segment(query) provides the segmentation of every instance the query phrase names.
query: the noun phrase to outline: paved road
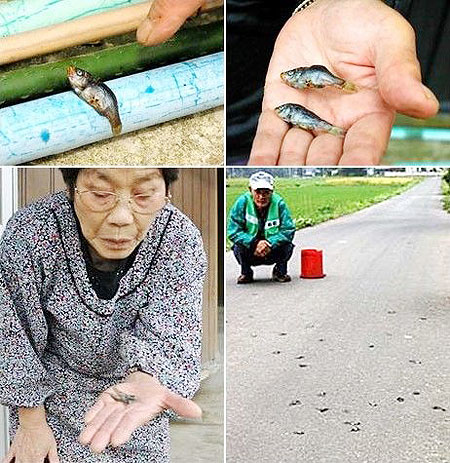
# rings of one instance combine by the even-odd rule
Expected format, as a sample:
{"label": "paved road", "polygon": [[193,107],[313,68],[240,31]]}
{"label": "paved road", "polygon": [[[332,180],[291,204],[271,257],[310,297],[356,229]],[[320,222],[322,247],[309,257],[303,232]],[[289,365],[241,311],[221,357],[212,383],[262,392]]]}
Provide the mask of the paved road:
{"label": "paved road", "polygon": [[[357,213],[297,233],[295,257],[290,261],[291,284],[270,283],[270,267],[259,267],[254,275],[260,280],[251,285],[235,285],[238,268],[231,253],[227,253],[227,462],[365,463],[450,463],[450,215],[441,210],[438,178],[430,178],[401,195]],[[298,279],[299,247],[323,249],[326,278],[319,280]]]}

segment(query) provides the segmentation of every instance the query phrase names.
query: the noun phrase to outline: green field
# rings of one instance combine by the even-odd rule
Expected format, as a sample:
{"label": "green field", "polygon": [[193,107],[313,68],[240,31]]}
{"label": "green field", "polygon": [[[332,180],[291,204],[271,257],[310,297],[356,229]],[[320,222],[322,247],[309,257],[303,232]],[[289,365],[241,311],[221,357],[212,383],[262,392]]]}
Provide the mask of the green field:
{"label": "green field", "polygon": [[450,186],[444,181],[442,181],[442,191],[444,196],[443,197],[443,206],[446,211],[450,213]]}
{"label": "green field", "polygon": [[[330,177],[309,179],[291,178],[276,178],[275,183],[275,189],[284,199],[288,205],[297,228],[298,229],[310,226],[347,214],[351,213],[377,203],[402,192],[421,181],[421,178],[405,177],[386,177],[375,178],[361,177]],[[231,207],[239,195],[248,189],[248,179],[227,179],[227,217]]]}

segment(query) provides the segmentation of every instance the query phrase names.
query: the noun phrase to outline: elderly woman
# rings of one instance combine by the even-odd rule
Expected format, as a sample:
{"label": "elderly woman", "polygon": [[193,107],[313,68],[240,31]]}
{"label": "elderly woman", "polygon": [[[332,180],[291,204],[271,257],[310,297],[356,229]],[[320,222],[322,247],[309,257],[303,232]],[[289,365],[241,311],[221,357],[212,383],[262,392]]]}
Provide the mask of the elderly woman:
{"label": "elderly woman", "polygon": [[50,195],[19,211],[9,222],[2,238],[0,264],[0,402],[10,407],[12,445],[4,461],[18,463],[169,462],[168,409],[186,417],[199,417],[202,411],[190,399],[199,387],[201,339],[201,294],[206,265],[200,233],[187,217],[170,204],[169,186],[178,177],[177,169],[61,169],[68,191]]}

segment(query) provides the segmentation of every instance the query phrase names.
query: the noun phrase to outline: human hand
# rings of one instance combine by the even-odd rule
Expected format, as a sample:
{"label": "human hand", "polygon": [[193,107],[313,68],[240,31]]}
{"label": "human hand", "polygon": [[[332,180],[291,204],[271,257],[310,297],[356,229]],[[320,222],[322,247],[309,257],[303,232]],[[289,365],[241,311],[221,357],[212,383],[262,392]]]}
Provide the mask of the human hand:
{"label": "human hand", "polygon": [[137,39],[139,43],[149,46],[163,42],[173,36],[180,27],[182,26],[186,19],[192,15],[204,4],[205,0],[155,0],[152,4],[147,18],[141,23],[137,31]]}
{"label": "human hand", "polygon": [[[438,111],[439,104],[431,91],[421,83],[420,67],[416,57],[415,36],[412,28],[402,16],[379,0],[317,0],[314,4],[290,18],[283,27],[277,39],[266,78],[265,91],[261,114],[250,157],[249,164],[262,165],[336,165],[367,165],[378,164],[385,152],[396,111],[415,117],[430,117]],[[281,80],[280,73],[301,66],[310,66],[314,64],[324,65],[334,74],[356,84],[360,90],[350,95],[337,88],[310,89],[300,90],[290,87]],[[344,139],[326,133],[315,136],[309,132],[298,128],[292,128],[275,114],[274,108],[288,102],[301,104],[332,124],[348,130]]]}
{"label": "human hand", "polygon": [[254,255],[258,257],[263,257],[267,256],[270,252],[271,251],[271,247],[269,242],[265,240],[260,240],[257,244],[256,249],[255,247]]}
{"label": "human hand", "polygon": [[8,453],[1,463],[41,463],[45,462],[52,463],[60,463],[58,456],[56,442],[52,431],[46,422],[41,424],[28,426],[24,425],[19,426]]}
{"label": "human hand", "polygon": [[[85,427],[80,435],[79,440],[83,445],[89,445],[93,453],[100,453],[109,445],[116,447],[122,445],[128,441],[133,431],[155,417],[161,412],[167,409],[171,409],[179,415],[189,418],[201,418],[201,409],[192,401],[170,391],[155,378],[145,373],[137,372],[128,376],[126,381],[110,388],[103,392],[97,401],[85,415]],[[110,394],[117,395],[117,391],[136,396],[136,400],[126,404],[115,400]]]}

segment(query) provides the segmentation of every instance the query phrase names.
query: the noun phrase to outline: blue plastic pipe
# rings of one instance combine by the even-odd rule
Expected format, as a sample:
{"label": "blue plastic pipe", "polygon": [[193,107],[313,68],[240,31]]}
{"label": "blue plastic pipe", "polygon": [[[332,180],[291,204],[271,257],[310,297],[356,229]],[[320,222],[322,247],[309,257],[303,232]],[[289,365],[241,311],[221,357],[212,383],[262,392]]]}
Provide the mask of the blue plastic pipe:
{"label": "blue plastic pipe", "polygon": [[[116,95],[119,105],[119,111],[122,121],[122,134],[223,105],[224,91],[223,52],[215,54],[140,73],[106,82]],[[76,96],[74,92],[70,91],[48,97],[0,109],[0,165],[15,165],[50,155],[64,152],[94,142],[112,137],[110,125],[107,119],[99,115],[92,107]]]}
{"label": "blue plastic pipe", "polygon": [[399,126],[394,126],[391,133],[391,138],[401,140],[414,139],[426,141],[450,142],[450,128],[440,127],[433,127]]}
{"label": "blue plastic pipe", "polygon": [[4,3],[0,3],[0,37],[5,37],[15,34],[75,19],[94,14],[102,13],[114,9],[134,5],[140,3],[144,3],[149,0],[42,0],[14,0]]}

